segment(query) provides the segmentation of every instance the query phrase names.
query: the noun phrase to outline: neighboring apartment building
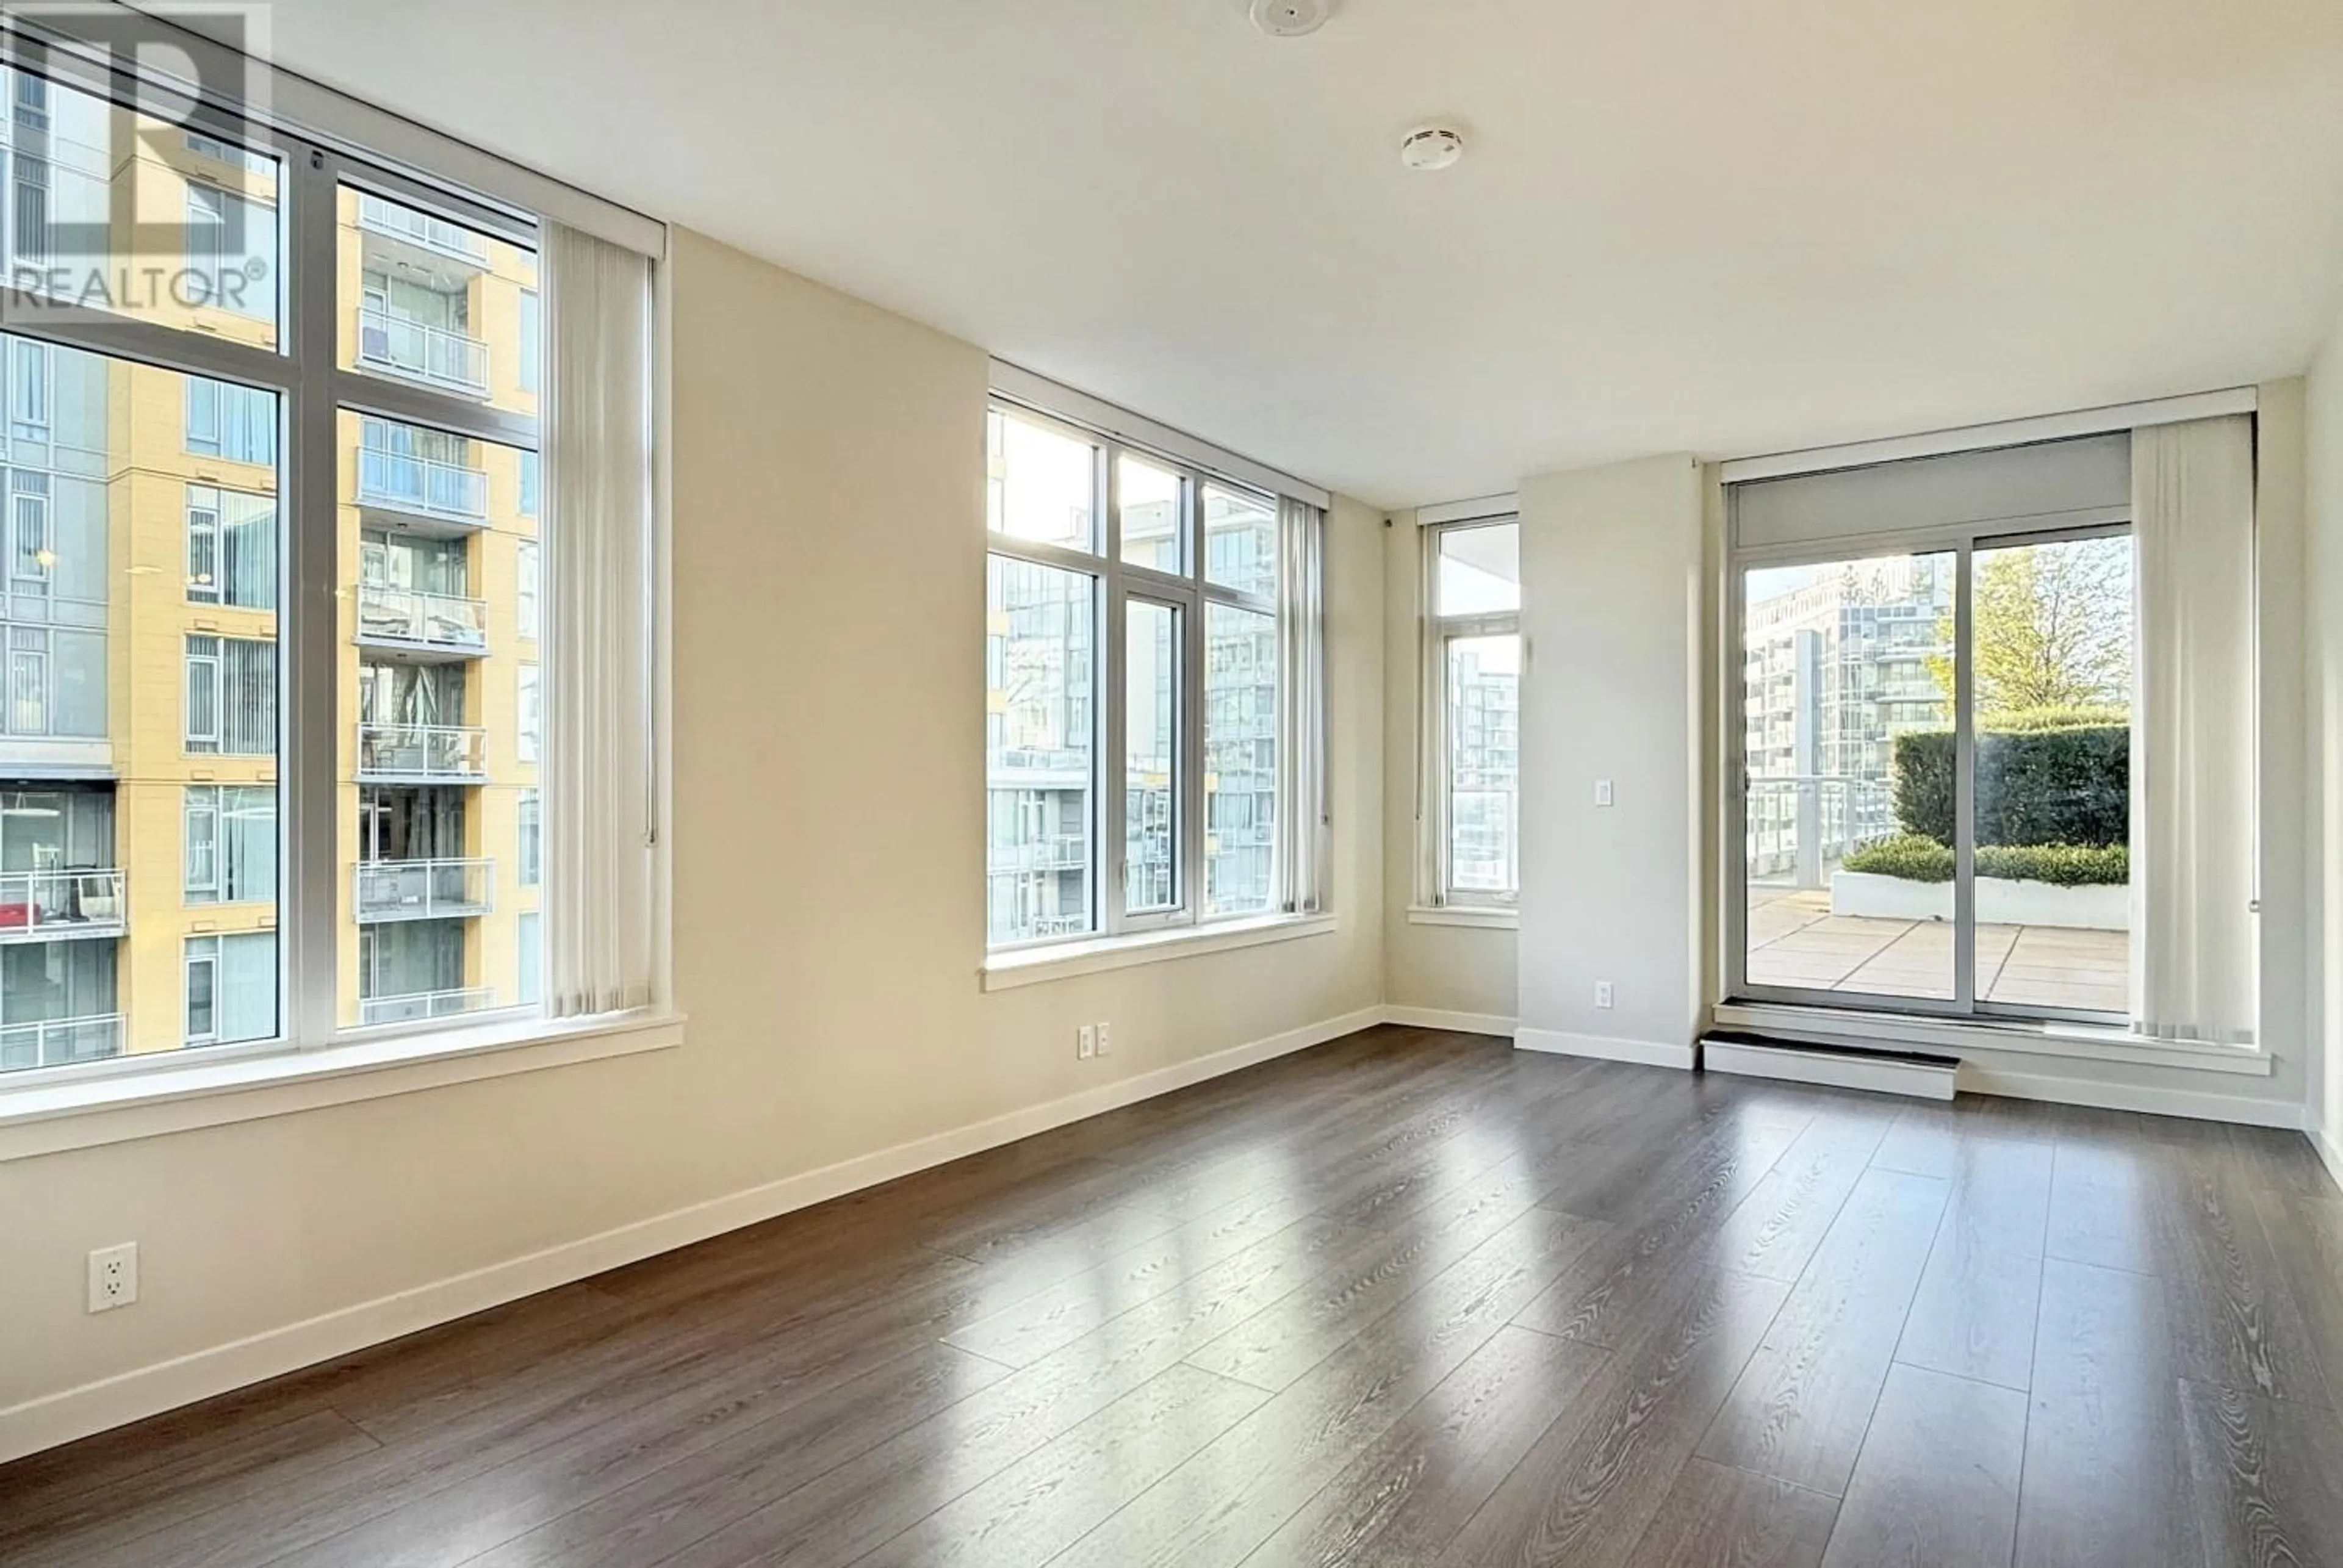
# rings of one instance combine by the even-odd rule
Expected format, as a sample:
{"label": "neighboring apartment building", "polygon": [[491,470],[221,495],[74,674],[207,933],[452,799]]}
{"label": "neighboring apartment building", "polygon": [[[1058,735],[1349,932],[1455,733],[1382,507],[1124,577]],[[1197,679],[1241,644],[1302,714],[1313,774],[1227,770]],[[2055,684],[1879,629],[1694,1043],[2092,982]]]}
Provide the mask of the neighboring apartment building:
{"label": "neighboring apartment building", "polygon": [[1520,887],[1516,798],[1519,776],[1519,643],[1514,638],[1467,639],[1456,647],[1448,666],[1449,875],[1452,890],[1463,893],[1511,892]]}
{"label": "neighboring apartment building", "polygon": [[[8,1070],[277,1034],[281,564],[279,410],[274,395],[15,337],[3,340],[5,702],[0,702],[0,1067]],[[344,410],[337,528],[342,569],[337,650],[339,1019],[348,1024],[396,1021],[534,1000],[538,982],[538,507],[533,457]],[[277,335],[273,165],[16,75],[9,84],[7,246],[17,264],[51,257],[65,225],[124,223],[128,213],[186,215],[190,269],[257,282],[243,297],[173,298],[135,314],[266,347]],[[345,367],[535,416],[535,256],[391,202],[341,191],[337,317]]]}
{"label": "neighboring apartment building", "polygon": [[1855,847],[1894,834],[1893,748],[1896,734],[1950,726],[1952,715],[1931,665],[1951,654],[1944,628],[1954,607],[1952,558],[1923,555],[1753,575],[1743,629],[1748,869],[1754,878],[1820,887],[1824,870]]}

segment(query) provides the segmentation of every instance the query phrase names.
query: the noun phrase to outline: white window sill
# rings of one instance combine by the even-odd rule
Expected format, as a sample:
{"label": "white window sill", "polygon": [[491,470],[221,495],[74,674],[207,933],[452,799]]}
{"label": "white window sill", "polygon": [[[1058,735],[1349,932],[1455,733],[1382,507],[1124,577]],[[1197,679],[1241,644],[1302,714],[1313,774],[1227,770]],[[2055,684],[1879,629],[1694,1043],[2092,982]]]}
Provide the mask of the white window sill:
{"label": "white window sill", "polygon": [[682,1042],[684,1021],[680,1015],[628,1013],[550,1024],[538,1020],[400,1035],[308,1050],[286,1050],[206,1061],[200,1048],[157,1056],[153,1069],[0,1088],[0,1162],[673,1047]]}
{"label": "white window sill", "polygon": [[1426,906],[1412,905],[1405,910],[1409,924],[1512,930],[1519,929],[1518,910],[1515,907],[1493,905],[1480,906],[1469,905]]}
{"label": "white window sill", "polygon": [[1784,1003],[1720,1003],[1714,1010],[1718,1026],[1822,1039],[1936,1049],[1950,1051],[1984,1050],[2114,1061],[2180,1070],[2267,1077],[2273,1072],[2273,1058],[2260,1048],[2176,1042],[2136,1035],[2121,1029],[2057,1021],[1940,1019]]}
{"label": "white window sill", "polygon": [[1338,927],[1332,913],[1303,916],[1282,915],[1149,931],[998,952],[989,955],[981,967],[982,990],[990,992],[1151,963],[1331,933]]}

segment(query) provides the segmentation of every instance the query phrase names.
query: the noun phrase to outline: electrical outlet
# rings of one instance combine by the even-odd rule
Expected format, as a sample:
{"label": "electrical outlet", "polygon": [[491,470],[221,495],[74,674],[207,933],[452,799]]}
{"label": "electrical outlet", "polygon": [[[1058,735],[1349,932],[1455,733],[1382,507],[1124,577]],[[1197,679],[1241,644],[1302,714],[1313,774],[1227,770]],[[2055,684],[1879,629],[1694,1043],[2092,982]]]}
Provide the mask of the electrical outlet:
{"label": "electrical outlet", "polygon": [[1079,1027],[1077,1049],[1078,1059],[1090,1060],[1097,1052],[1097,1030],[1094,1025],[1085,1024]]}
{"label": "electrical outlet", "polygon": [[1111,1026],[1108,1022],[1102,1021],[1096,1025],[1096,1054],[1102,1057],[1110,1054],[1111,1049]]}
{"label": "electrical outlet", "polygon": [[1606,980],[1597,980],[1594,987],[1594,1005],[1597,1009],[1609,1010],[1614,1006],[1614,993],[1613,982]]}
{"label": "electrical outlet", "polygon": [[87,1312],[94,1313],[130,1305],[138,1299],[137,1246],[134,1241],[93,1251],[87,1256]]}
{"label": "electrical outlet", "polygon": [[1594,785],[1594,804],[1599,808],[1609,808],[1614,805],[1614,781],[1609,779],[1598,779]]}

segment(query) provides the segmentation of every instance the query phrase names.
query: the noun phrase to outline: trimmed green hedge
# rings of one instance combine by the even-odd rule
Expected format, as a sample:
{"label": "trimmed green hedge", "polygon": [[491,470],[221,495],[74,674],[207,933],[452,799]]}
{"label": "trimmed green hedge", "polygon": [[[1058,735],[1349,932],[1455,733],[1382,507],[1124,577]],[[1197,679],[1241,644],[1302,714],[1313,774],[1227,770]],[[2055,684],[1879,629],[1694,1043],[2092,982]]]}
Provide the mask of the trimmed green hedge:
{"label": "trimmed green hedge", "polygon": [[[2118,844],[2107,846],[2046,845],[1980,846],[1976,853],[1977,876],[2009,880],[2030,880],[2066,887],[2126,884],[2129,879],[2127,847]],[[1903,879],[1939,883],[1954,879],[1956,857],[1949,847],[1927,837],[1907,833],[1859,849],[1846,856],[1842,868],[1847,871],[1889,876]]]}
{"label": "trimmed green hedge", "polygon": [[1946,882],[1956,876],[1956,856],[1948,846],[1920,834],[1904,834],[1857,849],[1845,856],[1841,868],[1850,872],[1881,875],[1923,882]]}
{"label": "trimmed green hedge", "polygon": [[2015,846],[1980,846],[1976,855],[1978,875],[2002,879],[2037,881],[2063,887],[2127,884],[2129,878],[2127,845],[2091,846],[2054,844]]}
{"label": "trimmed green hedge", "polygon": [[[2089,710],[2011,715],[1982,726],[1978,736],[1976,836],[1982,843],[2001,846],[2120,846],[2128,839],[2130,736],[2127,723],[2066,723],[2072,719],[2099,717]],[[1951,731],[1928,730],[1898,735],[1894,747],[1894,807],[1899,824],[1907,831],[1948,845],[1955,837],[1956,744]]]}

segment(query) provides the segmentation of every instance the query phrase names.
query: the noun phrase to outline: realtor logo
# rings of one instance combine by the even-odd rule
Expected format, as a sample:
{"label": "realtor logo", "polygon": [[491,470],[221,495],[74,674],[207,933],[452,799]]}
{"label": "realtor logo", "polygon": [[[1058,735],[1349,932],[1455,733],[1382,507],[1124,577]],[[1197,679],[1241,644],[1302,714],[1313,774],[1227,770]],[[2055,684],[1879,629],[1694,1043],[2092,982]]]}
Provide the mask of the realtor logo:
{"label": "realtor logo", "polygon": [[273,327],[278,315],[277,160],[243,146],[237,119],[216,106],[238,105],[242,115],[265,119],[268,73],[255,63],[265,56],[266,5],[156,3],[142,10],[85,0],[0,0],[0,23],[8,45],[5,152],[6,198],[0,206],[0,321],[67,312],[86,322],[129,317],[186,326],[191,316],[216,312]]}

